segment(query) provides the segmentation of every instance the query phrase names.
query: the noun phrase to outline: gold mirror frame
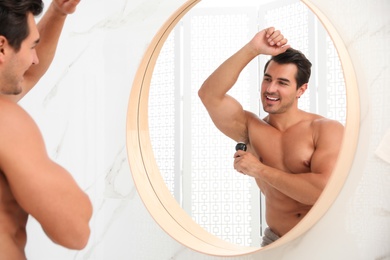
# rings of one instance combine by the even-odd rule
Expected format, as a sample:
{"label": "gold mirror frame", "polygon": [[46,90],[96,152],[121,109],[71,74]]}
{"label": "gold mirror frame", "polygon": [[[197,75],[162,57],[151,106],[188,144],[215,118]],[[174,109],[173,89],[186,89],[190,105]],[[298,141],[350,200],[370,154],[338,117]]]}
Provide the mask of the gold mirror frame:
{"label": "gold mirror frame", "polygon": [[264,248],[239,246],[225,241],[209,233],[199,226],[179,205],[169,191],[161,175],[155,160],[149,135],[148,118],[148,99],[151,80],[154,68],[161,49],[170,33],[183,16],[201,0],[189,0],[180,7],[165,23],[156,34],[145,53],[135,76],[129,99],[127,119],[127,152],[134,183],[143,202],[150,214],[163,230],[180,243],[191,249],[205,254],[217,256],[238,256],[252,254],[261,250],[268,250],[296,239],[307,231],[325,214],[337,197],[343,186],[353,163],[356,150],[360,124],[360,114],[359,95],[355,72],[347,50],[341,38],[331,23],[323,13],[308,0],[301,0],[320,20],[331,37],[338,52],[343,69],[347,96],[347,120],[345,128],[345,133],[338,161],[326,187],[317,202],[302,221],[284,236],[272,244]]}

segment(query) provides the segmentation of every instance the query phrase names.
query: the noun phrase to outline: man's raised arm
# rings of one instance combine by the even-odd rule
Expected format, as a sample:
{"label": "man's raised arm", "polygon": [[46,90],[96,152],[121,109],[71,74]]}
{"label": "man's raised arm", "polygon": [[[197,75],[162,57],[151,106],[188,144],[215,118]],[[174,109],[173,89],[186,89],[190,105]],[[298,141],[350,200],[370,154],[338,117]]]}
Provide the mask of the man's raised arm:
{"label": "man's raised arm", "polygon": [[252,60],[260,54],[271,55],[276,55],[283,52],[288,48],[287,41],[281,33],[271,27],[258,32],[253,39],[232,56],[223,63],[208,77],[199,90],[198,94],[217,128],[226,135],[234,140],[239,141],[243,138],[242,134],[246,132],[246,116],[242,106],[233,98],[226,94],[233,86],[236,82],[241,72],[248,64]]}
{"label": "man's raised arm", "polygon": [[32,65],[26,73],[22,94],[7,97],[17,102],[18,101],[31,90],[46,72],[51,64],[55,54],[59,40],[67,15],[73,13],[81,0],[53,0],[48,9],[37,25],[40,35],[40,41],[36,48],[37,53],[39,60],[39,64]]}

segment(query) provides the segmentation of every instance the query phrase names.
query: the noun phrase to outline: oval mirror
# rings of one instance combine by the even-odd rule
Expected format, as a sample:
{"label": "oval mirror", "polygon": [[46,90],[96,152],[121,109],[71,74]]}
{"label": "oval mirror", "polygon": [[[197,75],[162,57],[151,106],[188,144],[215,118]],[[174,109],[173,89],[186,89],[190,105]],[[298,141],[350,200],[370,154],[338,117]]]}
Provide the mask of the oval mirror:
{"label": "oval mirror", "polygon": [[[357,93],[354,73],[344,45],[331,25],[316,8],[306,1],[256,1],[256,5],[243,1],[229,3],[224,1],[222,6],[217,6],[218,1],[188,1],[171,17],[154,38],[146,53],[135,78],[129,103],[128,124],[128,154],[134,180],[143,201],[152,215],[165,231],[185,245],[195,250],[214,255],[241,255],[259,250],[260,238],[265,226],[263,200],[252,179],[235,173],[232,164],[235,143],[217,131],[199,100],[197,92],[202,83],[217,66],[250,39],[259,29],[272,25],[282,30],[293,47],[303,51],[313,63],[313,72],[309,86],[310,91],[305,93],[304,98],[300,103],[301,108],[339,121],[346,125],[347,136],[343,143],[339,161],[328,185],[317,203],[305,218],[291,231],[269,247],[292,239],[306,230],[323,214],[340,189],[352,161],[357,134],[358,116],[347,111],[358,111]],[[259,102],[258,79],[267,59],[261,58],[253,61],[241,76],[239,84],[243,85],[233,95],[249,110],[264,117]]]}

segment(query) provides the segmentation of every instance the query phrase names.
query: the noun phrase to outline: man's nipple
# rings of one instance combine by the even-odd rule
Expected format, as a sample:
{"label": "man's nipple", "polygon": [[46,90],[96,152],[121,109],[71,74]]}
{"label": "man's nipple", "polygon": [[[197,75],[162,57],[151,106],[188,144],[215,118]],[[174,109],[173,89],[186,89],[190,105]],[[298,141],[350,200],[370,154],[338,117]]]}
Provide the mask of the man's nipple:
{"label": "man's nipple", "polygon": [[306,160],[305,159],[304,164],[307,168],[310,168],[311,166],[311,161],[310,160]]}

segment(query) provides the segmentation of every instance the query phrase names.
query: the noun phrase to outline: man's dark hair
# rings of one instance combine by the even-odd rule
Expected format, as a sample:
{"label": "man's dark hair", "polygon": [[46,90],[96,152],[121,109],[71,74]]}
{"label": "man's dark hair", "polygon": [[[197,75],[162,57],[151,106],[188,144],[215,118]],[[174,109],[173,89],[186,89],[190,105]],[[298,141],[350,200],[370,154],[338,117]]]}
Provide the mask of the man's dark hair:
{"label": "man's dark hair", "polygon": [[0,35],[5,37],[10,45],[15,51],[19,51],[22,43],[28,36],[30,32],[29,31],[27,19],[27,14],[31,13],[35,16],[39,15],[43,10],[43,4],[42,0],[0,0]]}
{"label": "man's dark hair", "polygon": [[288,48],[285,52],[275,56],[272,56],[270,60],[268,61],[267,62],[264,69],[264,74],[270,62],[273,61],[279,64],[295,64],[297,68],[297,72],[295,76],[295,77],[297,84],[297,89],[301,87],[303,84],[308,83],[311,73],[311,68],[312,64],[311,63],[302,52],[299,51],[292,48]]}

